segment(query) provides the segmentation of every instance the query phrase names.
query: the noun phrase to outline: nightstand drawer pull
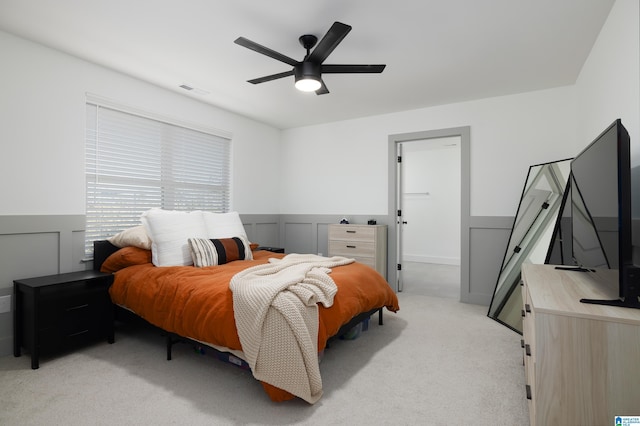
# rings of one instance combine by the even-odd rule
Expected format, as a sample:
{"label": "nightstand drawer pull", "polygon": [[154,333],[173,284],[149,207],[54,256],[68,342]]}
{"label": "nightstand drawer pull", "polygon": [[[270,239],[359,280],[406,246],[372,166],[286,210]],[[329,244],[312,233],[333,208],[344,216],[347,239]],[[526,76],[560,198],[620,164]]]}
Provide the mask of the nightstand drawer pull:
{"label": "nightstand drawer pull", "polygon": [[531,356],[531,349],[529,344],[525,344],[525,352],[527,356]]}
{"label": "nightstand drawer pull", "polygon": [[349,248],[353,248],[354,249],[357,247],[354,245],[348,245],[345,247]]}
{"label": "nightstand drawer pull", "polygon": [[84,334],[90,331],[87,329],[84,330],[75,333],[69,334],[68,337],[73,337]]}
{"label": "nightstand drawer pull", "polygon": [[346,230],[347,233],[354,233],[355,235],[356,231],[354,230]]}
{"label": "nightstand drawer pull", "polygon": [[525,343],[524,339],[521,339],[521,348],[524,348],[525,347]]}
{"label": "nightstand drawer pull", "polygon": [[524,308],[522,311],[521,309],[521,316],[524,318],[526,316]]}
{"label": "nightstand drawer pull", "polygon": [[529,400],[533,399],[532,398],[531,387],[530,385],[526,385],[525,387],[526,391],[526,398]]}
{"label": "nightstand drawer pull", "polygon": [[525,309],[527,313],[530,313],[531,312],[531,308],[529,304],[525,304]]}
{"label": "nightstand drawer pull", "polygon": [[85,308],[89,306],[89,304],[82,304],[84,305],[80,305],[72,307],[66,309],[67,312],[75,310],[77,310]]}

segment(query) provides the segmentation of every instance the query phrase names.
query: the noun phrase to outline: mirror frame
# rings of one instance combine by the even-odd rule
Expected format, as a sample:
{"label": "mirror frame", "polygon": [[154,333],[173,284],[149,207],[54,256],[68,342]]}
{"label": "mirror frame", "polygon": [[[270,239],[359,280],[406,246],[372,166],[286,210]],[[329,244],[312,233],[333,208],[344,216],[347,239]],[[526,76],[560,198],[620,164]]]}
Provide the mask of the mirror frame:
{"label": "mirror frame", "polygon": [[[570,164],[571,158],[550,162],[530,166],[511,231],[488,312],[488,316],[522,335],[522,313],[523,307],[520,282],[521,278],[520,272],[522,263],[536,263],[533,255],[538,254],[539,263],[548,263],[553,248],[563,244],[560,233],[560,222],[563,215],[569,188]],[[543,256],[535,252],[546,248]],[[566,177],[563,172],[562,167],[566,167]]]}

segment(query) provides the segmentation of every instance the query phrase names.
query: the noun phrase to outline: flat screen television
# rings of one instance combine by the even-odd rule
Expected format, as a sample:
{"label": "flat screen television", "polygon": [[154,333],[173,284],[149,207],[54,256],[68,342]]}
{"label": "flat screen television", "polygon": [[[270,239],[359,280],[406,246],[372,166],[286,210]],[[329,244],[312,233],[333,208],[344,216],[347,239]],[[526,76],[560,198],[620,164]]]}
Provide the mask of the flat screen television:
{"label": "flat screen television", "polygon": [[619,299],[607,300],[582,299],[581,302],[618,306],[640,308],[640,268],[633,265],[630,150],[630,137],[619,118],[605,130],[589,145],[572,160],[570,181],[571,189],[571,213],[572,255],[576,270],[594,274],[618,287]]}

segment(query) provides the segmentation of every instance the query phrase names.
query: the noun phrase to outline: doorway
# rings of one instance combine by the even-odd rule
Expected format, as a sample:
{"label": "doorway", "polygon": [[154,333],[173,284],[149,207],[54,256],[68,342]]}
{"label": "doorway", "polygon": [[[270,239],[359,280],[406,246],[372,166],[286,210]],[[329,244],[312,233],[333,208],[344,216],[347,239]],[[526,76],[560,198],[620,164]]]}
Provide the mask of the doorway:
{"label": "doorway", "polygon": [[402,197],[398,188],[401,183],[400,168],[398,164],[398,151],[405,142],[428,140],[439,138],[459,137],[460,145],[459,163],[460,167],[460,197],[459,270],[459,280],[459,301],[468,302],[470,298],[469,272],[470,232],[470,127],[463,127],[390,135],[388,139],[388,156],[389,160],[388,169],[389,182],[388,193],[388,221],[389,225],[388,252],[388,275],[389,283],[395,291],[401,291],[403,274],[402,265],[399,261],[402,257],[402,234],[400,230],[404,220],[401,211]]}
{"label": "doorway", "polygon": [[401,279],[398,290],[409,293],[458,299],[460,290],[460,136],[444,137],[404,142],[397,144],[401,159],[398,164],[399,172],[398,189],[401,217],[398,227],[400,250]]}

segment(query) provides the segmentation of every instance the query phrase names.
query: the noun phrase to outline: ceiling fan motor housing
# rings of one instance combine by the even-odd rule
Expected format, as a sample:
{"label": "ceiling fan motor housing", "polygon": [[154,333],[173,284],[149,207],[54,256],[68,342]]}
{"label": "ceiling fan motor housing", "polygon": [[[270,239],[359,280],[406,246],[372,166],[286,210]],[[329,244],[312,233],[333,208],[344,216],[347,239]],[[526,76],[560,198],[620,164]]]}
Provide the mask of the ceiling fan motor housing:
{"label": "ceiling fan motor housing", "polygon": [[294,68],[295,81],[299,81],[298,80],[311,77],[315,79],[320,79],[321,71],[321,65],[311,62],[305,61],[297,64]]}

